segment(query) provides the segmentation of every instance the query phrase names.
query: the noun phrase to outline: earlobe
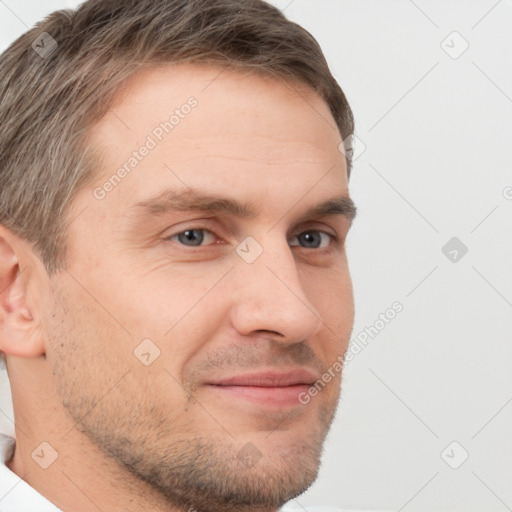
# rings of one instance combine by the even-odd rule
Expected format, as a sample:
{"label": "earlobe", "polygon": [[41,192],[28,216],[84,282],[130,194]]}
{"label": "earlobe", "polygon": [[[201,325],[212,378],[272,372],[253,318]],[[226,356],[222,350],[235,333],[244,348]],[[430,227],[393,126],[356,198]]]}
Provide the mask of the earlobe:
{"label": "earlobe", "polygon": [[24,357],[36,357],[44,354],[44,343],[37,315],[28,299],[28,286],[31,276],[30,268],[26,262],[22,270],[19,255],[23,253],[23,249],[16,239],[4,226],[0,226],[0,350],[6,354]]}

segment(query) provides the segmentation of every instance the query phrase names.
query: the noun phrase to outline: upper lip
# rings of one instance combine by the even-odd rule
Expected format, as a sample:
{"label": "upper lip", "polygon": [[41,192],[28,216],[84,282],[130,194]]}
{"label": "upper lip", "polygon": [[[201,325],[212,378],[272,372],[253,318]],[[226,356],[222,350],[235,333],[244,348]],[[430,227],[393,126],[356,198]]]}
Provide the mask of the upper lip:
{"label": "upper lip", "polygon": [[287,371],[263,371],[226,377],[209,381],[206,383],[210,385],[227,386],[247,386],[270,387],[282,387],[296,385],[312,385],[319,379],[311,371],[304,369],[294,369]]}

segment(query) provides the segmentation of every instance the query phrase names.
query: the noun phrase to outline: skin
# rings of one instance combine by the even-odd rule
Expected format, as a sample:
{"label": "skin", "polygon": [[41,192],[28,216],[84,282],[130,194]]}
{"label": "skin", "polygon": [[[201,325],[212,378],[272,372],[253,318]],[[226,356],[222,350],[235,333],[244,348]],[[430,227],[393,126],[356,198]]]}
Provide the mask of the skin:
{"label": "skin", "polygon": [[[253,400],[207,382],[245,373],[306,368],[318,378],[346,351],[353,323],[353,298],[344,242],[352,219],[344,212],[305,216],[307,211],[328,199],[349,197],[345,158],[338,148],[341,138],[326,103],[306,86],[229,69],[222,71],[210,65],[189,64],[148,69],[130,80],[107,115],[91,128],[88,143],[104,153],[104,164],[92,182],[79,191],[69,212],[67,267],[50,277],[30,244],[0,225],[0,347],[6,354],[15,415],[17,446],[9,467],[62,510],[187,511],[272,511],[307,488],[316,479],[322,446],[334,415],[340,392],[339,372],[308,404],[283,404],[277,399]],[[142,217],[134,205],[170,189],[192,201],[203,195],[234,199],[253,210],[250,217],[227,211],[171,209],[152,217]],[[144,142],[148,134],[192,95],[199,104],[102,200],[92,195]],[[235,250],[250,235],[264,251],[253,263],[246,263]],[[59,457],[45,470],[30,455],[44,441],[57,451]],[[146,367],[133,352],[147,338],[160,350],[159,356]],[[203,228],[204,246],[189,246],[182,232]],[[252,466],[240,456],[251,449],[258,461]],[[318,249],[303,241],[321,240]]]}

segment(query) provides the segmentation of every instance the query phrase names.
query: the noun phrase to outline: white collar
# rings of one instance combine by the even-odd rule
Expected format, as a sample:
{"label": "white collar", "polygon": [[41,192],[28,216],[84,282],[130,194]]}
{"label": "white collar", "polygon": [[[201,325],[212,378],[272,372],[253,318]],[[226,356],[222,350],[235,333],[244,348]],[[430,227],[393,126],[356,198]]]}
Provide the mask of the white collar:
{"label": "white collar", "polygon": [[0,510],[3,512],[61,512],[59,509],[6,466],[6,462],[10,460],[14,452],[15,446],[15,439],[7,435],[0,433]]}

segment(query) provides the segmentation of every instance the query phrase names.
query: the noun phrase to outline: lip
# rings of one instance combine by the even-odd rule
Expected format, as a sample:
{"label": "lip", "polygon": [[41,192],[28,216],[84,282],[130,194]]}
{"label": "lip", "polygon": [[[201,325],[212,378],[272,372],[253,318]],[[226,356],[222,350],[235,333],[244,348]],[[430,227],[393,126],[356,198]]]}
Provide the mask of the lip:
{"label": "lip", "polygon": [[268,371],[237,375],[211,380],[205,383],[210,389],[232,399],[237,398],[256,403],[261,406],[282,408],[300,405],[299,395],[309,389],[319,378],[313,373],[304,369],[294,369],[287,371]]}
{"label": "lip", "polygon": [[320,378],[308,370],[302,369],[295,369],[287,371],[268,371],[237,375],[211,380],[206,383],[210,385],[227,386],[246,386],[269,387],[284,387],[298,385],[312,385]]}

